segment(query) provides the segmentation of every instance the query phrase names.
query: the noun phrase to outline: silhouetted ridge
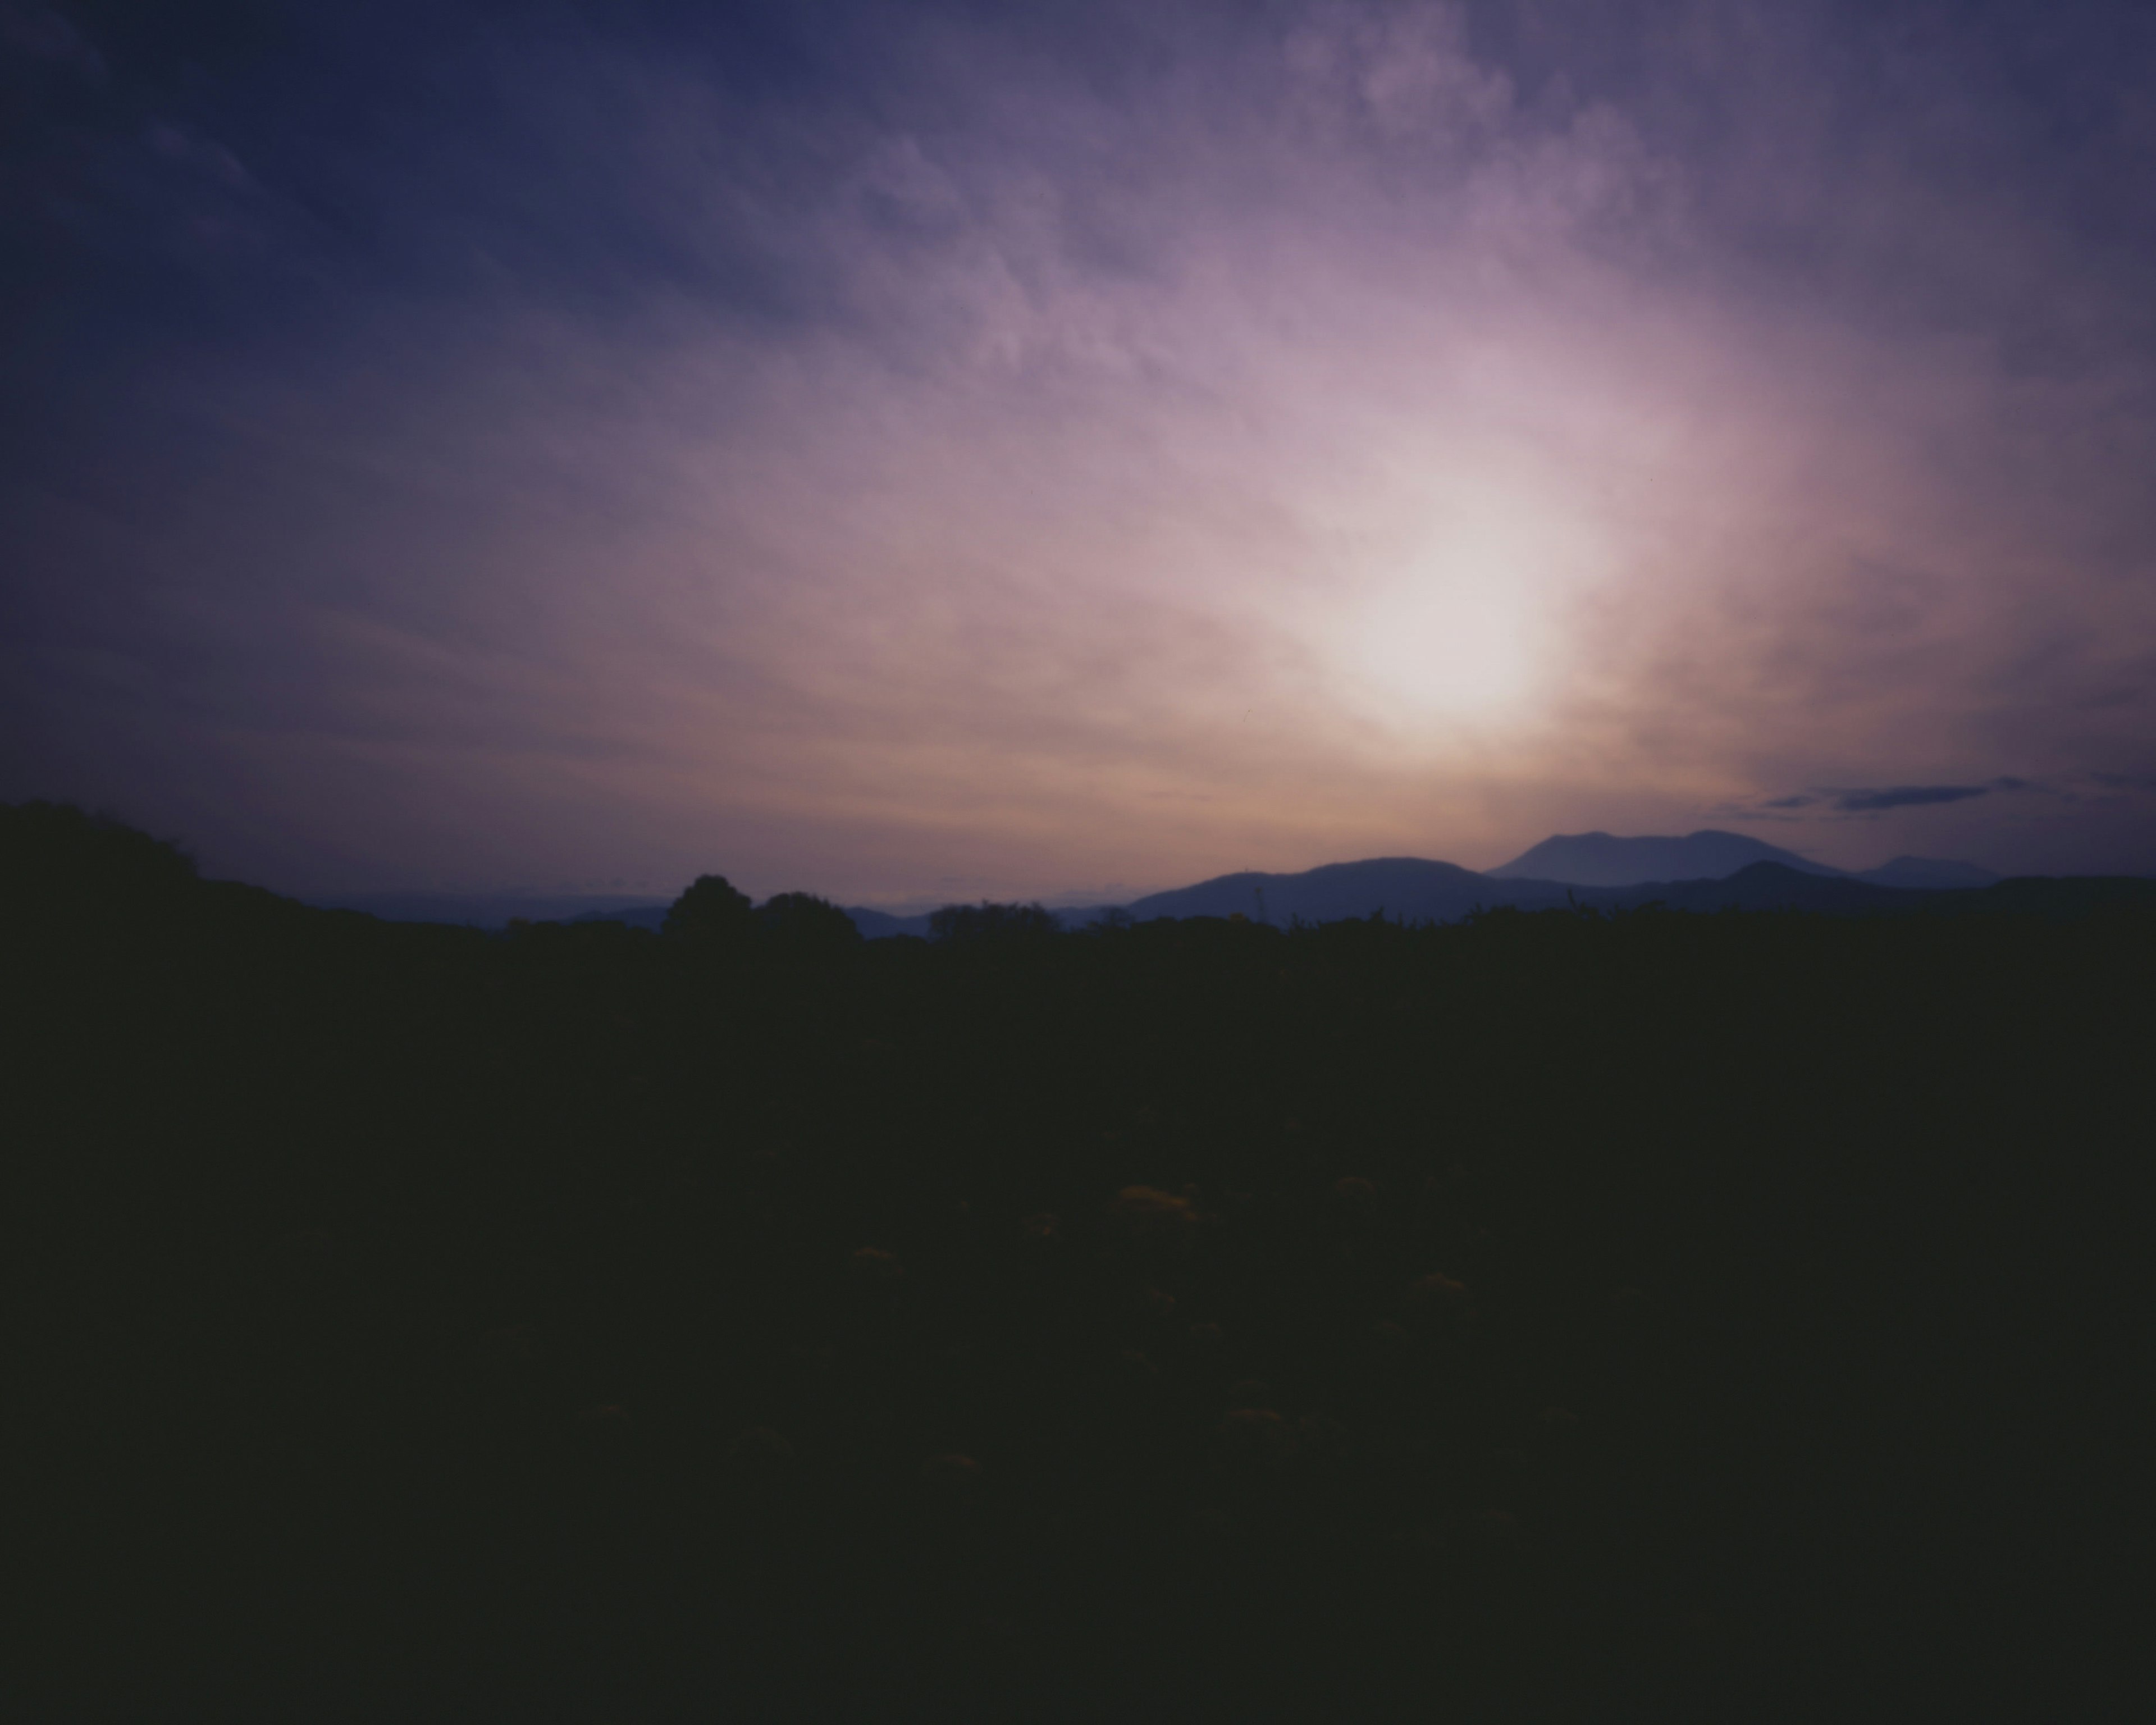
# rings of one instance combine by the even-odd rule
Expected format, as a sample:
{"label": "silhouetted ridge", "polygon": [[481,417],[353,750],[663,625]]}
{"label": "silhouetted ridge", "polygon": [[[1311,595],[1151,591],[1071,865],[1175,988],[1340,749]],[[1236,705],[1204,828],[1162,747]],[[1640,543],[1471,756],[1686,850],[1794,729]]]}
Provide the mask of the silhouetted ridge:
{"label": "silhouetted ridge", "polygon": [[1752,863],[1724,878],[1640,883],[1620,888],[1578,889],[1578,900],[1585,905],[1633,907],[1655,901],[1673,910],[1707,912],[1725,910],[1799,910],[1838,915],[1907,913],[1919,907],[1920,896],[1840,876],[1827,876],[1769,860]]}
{"label": "silhouetted ridge", "polygon": [[[1454,864],[1414,858],[1386,858],[1323,865],[1293,875],[1244,871],[1134,900],[1121,908],[1133,918],[1238,916],[1283,927],[1296,920],[1313,923],[1366,917],[1381,911],[1393,920],[1450,922],[1501,903],[1562,903],[1564,889],[1548,883],[1521,882],[1502,885]],[[1097,911],[1065,912],[1068,922],[1080,927]]]}
{"label": "silhouetted ridge", "polygon": [[[2010,895],[2004,882],[1922,888],[1761,860],[1722,876],[1642,880],[1613,888],[1571,885],[1560,881],[1481,875],[1450,864],[1414,859],[1380,859],[1283,875],[1245,871],[1134,901],[1127,906],[1090,907],[1055,913],[1062,927],[1072,930],[1163,917],[1241,917],[1279,927],[1360,920],[1380,914],[1394,922],[1450,923],[1502,908],[1535,911],[1573,906],[1609,911],[1654,905],[1683,911],[1794,910],[1832,916],[2035,914],[2071,917],[2098,906],[2138,903],[2141,889],[2132,877],[2077,877],[2021,884]],[[932,935],[932,916],[901,917],[855,907],[846,913],[868,939]],[[1938,870],[1984,875],[1971,865],[1926,865]]]}
{"label": "silhouetted ridge", "polygon": [[932,913],[898,915],[867,907],[847,906],[846,913],[865,938],[875,940],[904,936],[926,939],[930,934]]}
{"label": "silhouetted ridge", "polygon": [[1771,862],[1804,873],[1832,875],[1841,872],[1747,835],[1707,829],[1684,837],[1616,837],[1603,832],[1551,837],[1488,874],[1495,879],[1525,878],[1580,886],[1615,887],[1650,882],[1725,878],[1756,862]]}
{"label": "silhouetted ridge", "polygon": [[1956,890],[1985,887],[1998,883],[2003,877],[1993,871],[1969,863],[1903,855],[1876,868],[1856,872],[1852,877],[1875,885],[1912,890]]}
{"label": "silhouetted ridge", "polygon": [[0,807],[0,903],[11,906],[45,904],[59,914],[122,914],[160,905],[193,886],[198,877],[195,861],[178,848],[106,816],[92,814],[75,807],[40,801]]}

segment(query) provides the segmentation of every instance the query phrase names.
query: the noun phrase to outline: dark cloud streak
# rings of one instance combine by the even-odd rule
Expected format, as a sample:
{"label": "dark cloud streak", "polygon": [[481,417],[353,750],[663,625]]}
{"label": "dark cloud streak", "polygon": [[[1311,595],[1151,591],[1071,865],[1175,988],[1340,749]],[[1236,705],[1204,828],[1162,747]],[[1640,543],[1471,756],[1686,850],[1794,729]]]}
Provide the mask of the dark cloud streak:
{"label": "dark cloud streak", "polygon": [[1840,790],[1830,792],[1835,809],[1848,813],[1877,813],[1897,809],[1932,806],[1964,801],[1989,794],[1992,786],[1934,785]]}

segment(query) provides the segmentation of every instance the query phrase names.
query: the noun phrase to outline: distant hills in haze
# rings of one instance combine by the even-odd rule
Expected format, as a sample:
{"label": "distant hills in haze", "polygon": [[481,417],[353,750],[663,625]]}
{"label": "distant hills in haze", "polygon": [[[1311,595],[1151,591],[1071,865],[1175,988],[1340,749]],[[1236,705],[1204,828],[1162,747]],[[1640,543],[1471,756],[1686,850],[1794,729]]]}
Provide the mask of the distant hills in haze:
{"label": "distant hills in haze", "polygon": [[1657,881],[1723,879],[1757,862],[1771,862],[1800,872],[1833,875],[1841,872],[1749,836],[1717,830],[1702,830],[1684,837],[1616,837],[1604,832],[1552,836],[1510,861],[1486,872],[1491,879],[1547,880],[1576,886],[1616,887]]}
{"label": "distant hills in haze", "polygon": [[[1244,870],[1115,906],[1059,912],[1065,927],[1083,927],[1114,908],[1135,919],[1241,915],[1256,922],[1331,922],[1377,914],[1404,920],[1449,922],[1501,906],[1533,910],[1575,903],[1611,908],[1657,901],[1681,909],[1802,908],[1853,913],[1910,908],[1911,892],[1987,888],[2002,878],[1973,864],[1905,857],[1860,874],[1836,870],[1749,836],[1709,829],[1681,837],[1619,838],[1604,833],[1553,836],[1499,868],[1480,873],[1450,863],[1415,858],[1387,858],[1329,865],[1290,875]],[[928,932],[927,916],[901,917],[866,909],[849,911],[868,938]]]}
{"label": "distant hills in haze", "polygon": [[1860,872],[1851,878],[1880,886],[1909,890],[1964,890],[1987,887],[1999,883],[2004,877],[1975,865],[1962,862],[1902,856],[1875,869]]}
{"label": "distant hills in haze", "polygon": [[[1502,883],[1450,863],[1411,858],[1391,858],[1329,865],[1292,875],[1243,871],[1116,905],[1081,907],[1056,912],[1065,927],[1081,927],[1116,910],[1135,920],[1235,916],[1285,926],[1294,919],[1318,923],[1368,916],[1378,911],[1410,921],[1452,921],[1501,903],[1563,903],[1566,888],[1554,882]],[[903,917],[850,906],[849,913],[867,938],[928,933],[928,916]]]}
{"label": "distant hills in haze", "polygon": [[[1971,863],[1903,856],[1867,871],[1841,871],[1745,834],[1707,829],[1681,837],[1619,837],[1600,832],[1551,837],[1499,867],[1481,873],[1443,861],[1403,856],[1332,864],[1296,873],[1238,872],[1127,901],[1057,911],[1065,927],[1083,927],[1115,910],[1134,920],[1235,916],[1278,925],[1334,922],[1379,914],[1408,922],[1450,922],[1503,906],[1532,910],[1573,903],[1611,909],[1656,901],[1685,910],[1799,908],[1853,915],[1916,909],[1920,896],[1976,892],[1998,886],[2002,877]],[[504,927],[510,920],[614,921],[655,930],[664,919],[667,901],[649,898],[383,893],[320,901],[394,920]],[[927,935],[930,918],[855,906],[846,911],[866,938]]]}
{"label": "distant hills in haze", "polygon": [[1656,882],[1723,880],[1763,861],[1812,875],[1856,880],[1880,886],[1920,890],[1978,888],[1994,884],[2003,877],[1973,864],[1902,856],[1876,869],[1853,873],[1833,868],[1748,835],[1706,829],[1686,836],[1621,838],[1601,832],[1551,837],[1504,865],[1486,871],[1490,879],[1555,881],[1573,886],[1616,887]]}
{"label": "distant hills in haze", "polygon": [[1379,909],[1412,919],[1452,920],[1492,901],[1490,878],[1452,864],[1412,858],[1388,858],[1324,865],[1296,874],[1239,873],[1140,898],[1122,907],[1135,919],[1243,914],[1254,921],[1286,922],[1294,916],[1312,923],[1369,916]]}

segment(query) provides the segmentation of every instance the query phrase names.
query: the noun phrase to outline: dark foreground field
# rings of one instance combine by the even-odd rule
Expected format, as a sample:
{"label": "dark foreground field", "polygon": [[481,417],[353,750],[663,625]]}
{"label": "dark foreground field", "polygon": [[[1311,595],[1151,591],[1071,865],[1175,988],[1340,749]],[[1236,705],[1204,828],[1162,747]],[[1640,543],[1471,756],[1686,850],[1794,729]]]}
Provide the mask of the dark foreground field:
{"label": "dark foreground field", "polygon": [[944,942],[697,942],[598,925],[486,935],[320,911],[192,875],[146,840],[14,810],[6,832],[8,1551],[33,1594],[8,1620],[11,1718],[459,1718],[1685,1717],[2093,1717],[2118,1705],[2147,1624],[2150,919],[1835,922],[1793,916],[1501,914],[1449,929],[1168,922],[1098,934]]}

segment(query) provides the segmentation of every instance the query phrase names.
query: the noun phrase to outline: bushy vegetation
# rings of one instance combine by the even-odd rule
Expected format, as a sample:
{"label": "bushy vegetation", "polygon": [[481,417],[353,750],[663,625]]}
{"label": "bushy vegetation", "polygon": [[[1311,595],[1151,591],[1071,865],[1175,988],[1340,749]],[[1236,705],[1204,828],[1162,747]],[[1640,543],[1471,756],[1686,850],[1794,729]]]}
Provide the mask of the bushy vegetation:
{"label": "bushy vegetation", "polygon": [[1058,920],[1039,903],[1009,904],[985,901],[978,905],[948,905],[930,916],[930,938],[937,941],[1041,938],[1060,932]]}
{"label": "bushy vegetation", "polygon": [[850,940],[811,899],[750,902],[707,877],[659,937],[605,923],[478,932],[377,922],[195,877],[176,853],[69,810],[4,811],[10,1138],[5,1209],[18,1563],[40,1579],[20,1672],[65,1666],[33,1717],[96,1696],[166,1717],[182,1695],[285,1717],[749,1717],[850,1699],[886,1716],[1221,1717],[1229,1703],[1361,1719],[1458,1706],[1661,1718],[1698,1702],[1745,1719],[1934,1706],[1948,1677],[2041,1683],[2056,1712],[2102,1673],[2134,1594],[2102,1568],[2137,1555],[2144,1262],[2148,920],[1836,922],[1804,916],[1499,913],[1444,929],[1358,922],[1292,932],[1206,918],[1009,939]]}

